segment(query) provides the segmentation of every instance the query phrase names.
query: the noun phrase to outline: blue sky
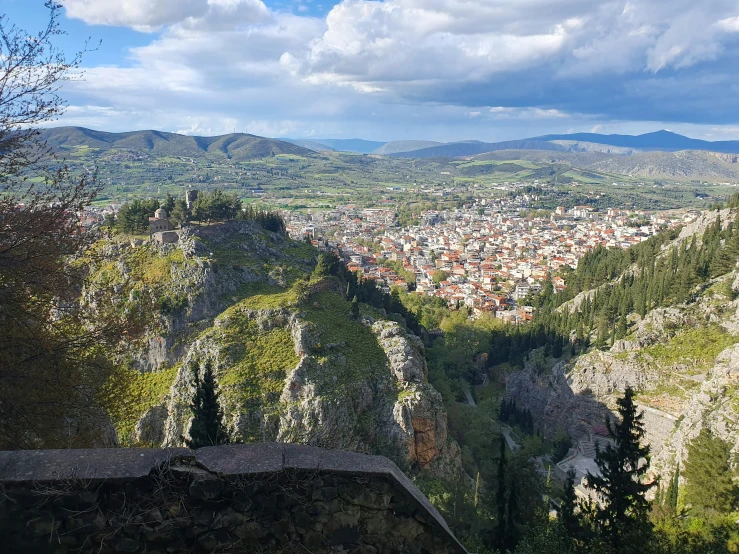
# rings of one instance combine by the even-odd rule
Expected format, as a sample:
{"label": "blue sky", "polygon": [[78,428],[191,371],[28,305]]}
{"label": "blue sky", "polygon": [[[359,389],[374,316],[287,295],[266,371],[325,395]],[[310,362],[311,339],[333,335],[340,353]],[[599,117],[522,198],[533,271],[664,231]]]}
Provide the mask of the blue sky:
{"label": "blue sky", "polygon": [[[739,17],[739,2],[730,0],[419,0],[61,0],[66,14],[61,24],[69,34],[58,42],[70,54],[82,48],[88,36],[101,47],[84,55],[85,79],[64,86],[70,109],[59,122],[113,131],[150,128],[194,134],[219,134],[238,130],[269,136],[365,138],[379,140],[424,139],[445,141],[471,139],[492,141],[574,131],[641,133],[665,128],[708,140],[739,139]],[[44,0],[0,0],[0,12],[27,30],[38,30],[45,22]]]}

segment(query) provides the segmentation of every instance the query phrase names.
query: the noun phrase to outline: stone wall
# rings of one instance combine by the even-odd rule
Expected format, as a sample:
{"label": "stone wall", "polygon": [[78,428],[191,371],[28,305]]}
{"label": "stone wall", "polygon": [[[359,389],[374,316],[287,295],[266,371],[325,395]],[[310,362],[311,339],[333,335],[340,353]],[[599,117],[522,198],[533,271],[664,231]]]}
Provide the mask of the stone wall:
{"label": "stone wall", "polygon": [[387,458],[296,445],[267,443],[263,444],[213,447],[192,451],[185,449],[115,449],[0,452],[0,535],[5,553],[113,553],[231,552],[246,553],[465,554],[443,519],[405,475]]}

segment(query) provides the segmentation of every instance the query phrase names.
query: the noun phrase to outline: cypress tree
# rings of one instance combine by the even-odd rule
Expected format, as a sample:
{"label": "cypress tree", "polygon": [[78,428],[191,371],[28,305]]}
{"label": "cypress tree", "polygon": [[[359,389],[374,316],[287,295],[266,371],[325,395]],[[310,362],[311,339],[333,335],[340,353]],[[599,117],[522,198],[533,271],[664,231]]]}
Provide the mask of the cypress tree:
{"label": "cypress tree", "polygon": [[227,433],[223,423],[223,414],[218,401],[218,394],[212,368],[211,361],[205,363],[202,380],[199,375],[198,364],[192,364],[192,372],[195,384],[195,394],[192,400],[190,408],[194,416],[190,428],[190,438],[184,441],[189,448],[195,449],[207,446],[225,444],[229,442]]}
{"label": "cypress tree", "polygon": [[625,390],[625,395],[617,401],[620,420],[614,424],[607,420],[608,433],[615,445],[608,444],[604,450],[597,448],[595,462],[599,469],[600,475],[595,476],[588,472],[588,486],[596,492],[601,502],[596,511],[596,519],[604,541],[612,546],[617,553],[641,553],[651,537],[651,525],[648,519],[649,503],[645,497],[646,493],[655,484],[643,482],[649,467],[649,446],[641,446],[641,440],[644,436],[643,413],[637,413],[636,407],[633,401],[634,392],[630,387]]}
{"label": "cypress tree", "polygon": [[501,434],[500,441],[500,454],[498,462],[497,481],[497,491],[496,498],[498,521],[495,532],[496,544],[500,549],[504,547],[507,535],[506,524],[506,446],[504,434]]}
{"label": "cypress tree", "polygon": [[557,359],[561,357],[563,353],[562,338],[556,335],[553,342],[552,351],[552,357]]}
{"label": "cypress tree", "polygon": [[355,295],[351,303],[351,305],[350,311],[352,319],[358,319],[360,314],[358,302],[358,300],[356,296]]}
{"label": "cypress tree", "polygon": [[677,512],[679,489],[680,466],[678,465],[670,481],[665,498],[665,504],[669,511],[673,514]]}
{"label": "cypress tree", "polygon": [[511,480],[510,489],[508,492],[507,507],[507,519],[506,523],[504,545],[509,550],[513,550],[519,538],[518,522],[520,518],[518,502],[518,493],[515,472]]}
{"label": "cypress tree", "polygon": [[577,505],[577,498],[575,490],[575,481],[576,473],[574,469],[570,468],[567,474],[567,478],[565,484],[563,497],[558,510],[558,517],[567,535],[574,540],[578,539],[581,534],[581,525],[578,517],[575,512]]}

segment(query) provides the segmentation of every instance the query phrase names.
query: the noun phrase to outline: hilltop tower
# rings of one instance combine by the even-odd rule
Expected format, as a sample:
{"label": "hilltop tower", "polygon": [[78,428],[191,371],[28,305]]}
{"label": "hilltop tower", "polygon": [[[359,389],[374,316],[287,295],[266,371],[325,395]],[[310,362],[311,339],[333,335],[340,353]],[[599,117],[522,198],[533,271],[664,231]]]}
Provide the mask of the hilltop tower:
{"label": "hilltop tower", "polygon": [[194,202],[198,197],[198,190],[194,189],[190,189],[192,190],[187,190],[185,193],[185,199],[188,211],[189,210],[191,210]]}

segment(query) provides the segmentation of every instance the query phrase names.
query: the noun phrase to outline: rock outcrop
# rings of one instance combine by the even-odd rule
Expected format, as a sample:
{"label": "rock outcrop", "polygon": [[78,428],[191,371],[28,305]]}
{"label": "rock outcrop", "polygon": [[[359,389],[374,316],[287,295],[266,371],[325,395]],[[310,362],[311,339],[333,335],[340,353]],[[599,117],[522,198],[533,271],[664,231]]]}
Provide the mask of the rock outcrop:
{"label": "rock outcrop", "polygon": [[106,275],[101,267],[95,274],[101,282],[113,279],[120,290],[121,301],[128,309],[139,309],[143,296],[162,309],[150,316],[146,336],[129,348],[132,370],[156,375],[172,367],[172,382],[158,400],[143,405],[136,421],[128,423],[131,435],[120,438],[125,443],[158,446],[180,446],[188,435],[192,415],[190,406],[195,391],[193,370],[202,372],[205,364],[210,364],[218,381],[225,420],[233,442],[277,441],[388,455],[402,465],[419,468],[445,477],[462,474],[458,447],[448,438],[446,414],[440,394],[429,384],[422,342],[396,322],[384,319],[380,315],[353,317],[339,285],[331,278],[308,282],[304,280],[314,261],[296,256],[297,249],[310,254],[313,250],[247,224],[231,224],[182,233],[177,244],[110,245],[108,255],[115,259],[115,270]]}
{"label": "rock outcrop", "polygon": [[[703,425],[707,425],[715,435],[731,444],[735,452],[739,452],[739,344],[732,344],[706,363],[680,357],[680,349],[691,347],[704,354],[712,346],[708,343],[719,338],[727,343],[739,342],[739,336],[732,338],[733,327],[729,324],[737,317],[732,302],[697,302],[691,305],[655,309],[635,325],[630,339],[616,342],[608,352],[594,351],[569,362],[559,362],[539,373],[530,366],[509,376],[506,393],[520,405],[530,409],[537,425],[551,437],[560,430],[566,430],[574,440],[585,439],[595,428],[603,426],[607,418],[614,416],[616,400],[629,385],[637,392],[637,404],[644,414],[646,438],[652,449],[652,469],[655,474],[670,474],[678,463],[684,466],[690,441],[697,436]],[[700,341],[702,332],[706,333],[706,344],[691,344],[689,339],[682,338],[688,333],[697,333],[694,340]],[[705,309],[725,314],[713,324]]]}

